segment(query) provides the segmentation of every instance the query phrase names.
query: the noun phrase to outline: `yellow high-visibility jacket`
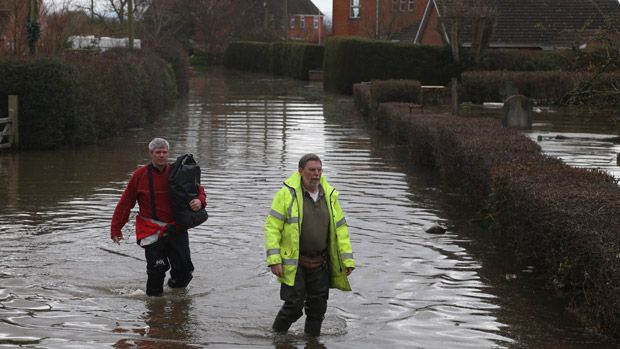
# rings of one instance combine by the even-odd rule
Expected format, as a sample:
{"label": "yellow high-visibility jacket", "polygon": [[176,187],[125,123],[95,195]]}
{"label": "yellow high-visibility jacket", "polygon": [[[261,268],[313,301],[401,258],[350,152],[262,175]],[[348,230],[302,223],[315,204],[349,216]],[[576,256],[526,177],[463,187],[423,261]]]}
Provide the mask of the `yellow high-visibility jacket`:
{"label": "yellow high-visibility jacket", "polygon": [[[283,264],[283,276],[277,279],[282,283],[290,286],[294,285],[300,251],[299,246],[300,236],[303,217],[303,204],[302,179],[299,172],[295,172],[284,182],[284,186],[277,192],[273,199],[271,210],[266,219],[265,228],[265,235],[266,259],[267,265]],[[346,267],[355,268],[355,264],[346,221],[338,200],[338,193],[327,181],[323,175],[320,182],[325,194],[330,216],[329,243],[328,251],[331,276],[331,287],[350,292],[351,288],[346,273]]]}

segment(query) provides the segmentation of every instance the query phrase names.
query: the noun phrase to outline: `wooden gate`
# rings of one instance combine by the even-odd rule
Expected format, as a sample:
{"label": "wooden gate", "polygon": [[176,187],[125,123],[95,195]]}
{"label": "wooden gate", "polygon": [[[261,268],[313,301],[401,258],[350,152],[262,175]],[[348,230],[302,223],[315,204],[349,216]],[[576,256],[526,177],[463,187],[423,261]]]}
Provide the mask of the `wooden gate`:
{"label": "wooden gate", "polygon": [[18,121],[18,97],[15,95],[8,95],[8,116],[4,118],[0,118],[0,149],[4,149],[17,147],[19,144]]}

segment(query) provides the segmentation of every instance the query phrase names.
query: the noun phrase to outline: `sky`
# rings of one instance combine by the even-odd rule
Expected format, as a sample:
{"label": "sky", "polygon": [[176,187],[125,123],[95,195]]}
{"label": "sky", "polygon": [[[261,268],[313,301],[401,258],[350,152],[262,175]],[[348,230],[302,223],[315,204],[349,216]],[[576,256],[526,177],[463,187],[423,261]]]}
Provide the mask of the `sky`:
{"label": "sky", "polygon": [[332,9],[332,0],[312,0],[312,1],[319,9],[324,14],[329,17],[331,17]]}

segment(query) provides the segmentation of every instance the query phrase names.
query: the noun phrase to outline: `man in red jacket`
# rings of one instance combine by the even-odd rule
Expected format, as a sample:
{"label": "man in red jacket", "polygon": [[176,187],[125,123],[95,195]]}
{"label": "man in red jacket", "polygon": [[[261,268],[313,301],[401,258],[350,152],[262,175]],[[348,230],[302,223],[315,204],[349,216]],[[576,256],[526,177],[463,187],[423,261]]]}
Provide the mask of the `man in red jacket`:
{"label": "man in red jacket", "polygon": [[[145,249],[145,255],[147,262],[147,277],[146,293],[150,296],[161,296],[166,272],[171,268],[168,286],[172,288],[185,288],[191,280],[194,267],[191,261],[187,228],[183,229],[177,226],[174,221],[168,181],[171,168],[168,162],[169,143],[165,139],[155,138],[149,144],[151,163],[140,167],[134,172],[115,209],[111,226],[111,239],[118,244],[123,238],[122,229],[129,219],[130,212],[137,202],[139,206],[139,212],[136,218],[136,233],[137,243]],[[195,211],[207,206],[205,190],[200,185],[198,197],[191,200],[188,205]]]}

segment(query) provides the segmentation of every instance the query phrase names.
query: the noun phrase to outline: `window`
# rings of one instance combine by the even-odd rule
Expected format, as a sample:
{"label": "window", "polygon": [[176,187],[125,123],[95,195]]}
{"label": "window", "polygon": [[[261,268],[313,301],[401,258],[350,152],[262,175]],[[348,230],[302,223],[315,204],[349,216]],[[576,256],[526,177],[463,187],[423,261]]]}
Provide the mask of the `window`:
{"label": "window", "polygon": [[360,0],[350,0],[350,18],[354,19],[362,17],[361,16],[361,9]]}
{"label": "window", "polygon": [[291,17],[290,20],[290,28],[293,29],[295,28],[295,17]]}
{"label": "window", "polygon": [[414,0],[392,0],[392,7],[391,5],[392,12],[413,12],[414,10]]}
{"label": "window", "polygon": [[300,19],[300,28],[303,29],[305,28],[305,17],[301,16]]}
{"label": "window", "polygon": [[314,24],[314,29],[318,29],[320,24],[320,16],[314,16],[314,21],[313,26]]}

